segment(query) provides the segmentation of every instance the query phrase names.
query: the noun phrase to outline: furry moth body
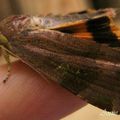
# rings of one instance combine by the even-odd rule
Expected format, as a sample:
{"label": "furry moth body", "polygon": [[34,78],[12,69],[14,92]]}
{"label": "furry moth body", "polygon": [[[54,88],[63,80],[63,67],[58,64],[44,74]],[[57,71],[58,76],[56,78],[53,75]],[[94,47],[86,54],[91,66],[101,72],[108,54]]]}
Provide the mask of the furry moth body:
{"label": "furry moth body", "polygon": [[[77,33],[75,32],[70,33],[70,31],[66,33],[69,27],[70,29],[77,31],[80,26],[75,28],[77,29],[73,29],[75,24],[75,26],[82,23],[86,24],[86,18],[79,21],[72,24],[73,22],[69,25],[65,26],[64,21],[60,27],[56,27],[52,24],[53,28],[51,27],[49,28],[55,30],[50,30],[43,25],[37,26],[33,24],[31,25],[31,21],[30,17],[26,16],[15,16],[8,18],[4,20],[0,23],[0,29],[2,33],[7,39],[7,43],[0,40],[1,44],[9,51],[18,57],[24,62],[38,72],[43,73],[48,79],[56,81],[64,87],[68,89],[75,94],[79,95],[86,99],[91,103],[96,105],[104,109],[108,107],[108,102],[109,100],[110,109],[114,108],[118,105],[114,104],[112,98],[115,98],[114,101],[118,101],[120,98],[120,87],[119,89],[120,83],[120,52],[119,47],[114,47],[112,46],[114,41],[116,46],[116,40],[118,45],[119,38],[115,33],[115,37],[113,37],[113,33],[110,28],[111,18],[107,17],[107,15],[100,15],[100,17],[87,21],[93,26],[98,30],[99,26],[101,26],[102,33],[98,31],[100,35],[104,33],[104,34],[108,36],[107,40],[111,38],[112,39],[105,44],[96,43],[96,41],[90,41],[84,36],[84,40],[79,37],[73,36]],[[95,96],[105,98],[106,101],[104,106],[99,105],[99,102],[95,102],[99,100],[91,99],[95,97]],[[86,93],[88,89],[91,93]],[[104,32],[108,29],[108,33]],[[97,21],[98,24],[94,23]],[[114,29],[117,30],[116,26]],[[56,16],[54,20],[56,21]],[[103,29],[104,24],[105,28]],[[62,32],[55,31],[57,30]],[[76,18],[79,19],[81,18]]]}

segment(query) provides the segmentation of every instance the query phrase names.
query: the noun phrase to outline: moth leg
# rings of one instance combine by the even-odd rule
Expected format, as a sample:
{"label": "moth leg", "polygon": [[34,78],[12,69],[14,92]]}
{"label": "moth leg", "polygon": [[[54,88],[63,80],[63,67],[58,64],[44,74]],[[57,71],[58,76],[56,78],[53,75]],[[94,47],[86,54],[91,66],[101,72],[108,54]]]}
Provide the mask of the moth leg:
{"label": "moth leg", "polygon": [[3,50],[3,54],[6,61],[8,65],[7,73],[6,77],[3,81],[3,83],[6,83],[10,76],[11,72],[11,67],[10,54],[5,50]]}

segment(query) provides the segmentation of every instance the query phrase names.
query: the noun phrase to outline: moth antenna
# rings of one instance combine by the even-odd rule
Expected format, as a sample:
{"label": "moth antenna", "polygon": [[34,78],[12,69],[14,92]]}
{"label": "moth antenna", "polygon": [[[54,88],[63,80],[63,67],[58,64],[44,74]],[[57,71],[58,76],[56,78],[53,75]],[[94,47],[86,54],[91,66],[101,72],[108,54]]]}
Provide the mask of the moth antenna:
{"label": "moth antenna", "polygon": [[3,54],[6,61],[8,65],[7,73],[6,77],[3,81],[3,83],[6,83],[9,78],[11,74],[11,64],[10,57],[9,53],[5,50],[3,50]]}

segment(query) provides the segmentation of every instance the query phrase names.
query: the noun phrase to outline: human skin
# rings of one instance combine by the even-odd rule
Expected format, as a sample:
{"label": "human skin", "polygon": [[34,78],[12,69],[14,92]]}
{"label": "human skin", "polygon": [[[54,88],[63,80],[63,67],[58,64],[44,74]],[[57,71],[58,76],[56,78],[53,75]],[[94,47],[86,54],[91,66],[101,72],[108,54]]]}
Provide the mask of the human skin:
{"label": "human skin", "polygon": [[57,120],[61,119],[74,112],[86,105],[86,102],[85,102],[76,96],[66,90],[60,86],[58,84],[48,80],[44,77],[33,70],[25,64],[19,61],[12,63],[12,66],[11,75],[9,79],[5,84],[3,83],[2,82],[6,74],[7,70],[7,65],[0,66],[0,120]]}

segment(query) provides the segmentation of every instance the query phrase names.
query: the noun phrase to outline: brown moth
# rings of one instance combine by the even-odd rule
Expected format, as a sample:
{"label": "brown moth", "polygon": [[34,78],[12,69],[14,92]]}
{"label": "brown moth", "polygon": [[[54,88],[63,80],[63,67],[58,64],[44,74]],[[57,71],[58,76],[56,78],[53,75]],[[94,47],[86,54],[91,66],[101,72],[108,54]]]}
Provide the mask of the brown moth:
{"label": "brown moth", "polygon": [[120,32],[119,28],[114,24],[113,19],[115,15],[115,9],[106,9],[92,12],[73,13],[65,16],[27,16],[23,15],[19,16],[12,16],[7,18],[0,22],[0,32],[1,30],[0,39],[0,43],[6,50],[8,52],[18,57],[22,61],[31,67],[39,73],[41,73],[49,79],[58,82],[59,84],[78,96],[82,96],[86,100],[94,105],[98,106],[103,109],[120,111],[119,103],[120,97],[120,50],[119,46]]}

